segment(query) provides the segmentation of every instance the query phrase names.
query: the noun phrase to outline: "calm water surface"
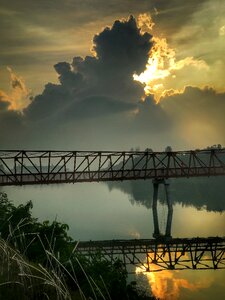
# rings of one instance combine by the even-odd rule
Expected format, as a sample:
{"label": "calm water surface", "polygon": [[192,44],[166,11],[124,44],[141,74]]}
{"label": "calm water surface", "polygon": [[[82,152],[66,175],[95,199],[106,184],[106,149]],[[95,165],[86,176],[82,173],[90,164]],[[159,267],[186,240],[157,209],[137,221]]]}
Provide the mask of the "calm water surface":
{"label": "calm water surface", "polygon": [[[153,228],[153,224],[152,211],[145,206],[131,203],[132,194],[124,194],[121,190],[115,189],[109,191],[108,187],[103,183],[86,183],[84,184],[75,184],[44,186],[10,187],[4,189],[10,199],[16,204],[24,203],[30,200],[33,202],[33,215],[41,221],[48,219],[52,220],[56,218],[58,221],[67,223],[70,227],[70,235],[77,240],[129,239],[134,238],[152,238]],[[225,270],[206,270],[204,271],[196,270],[185,271],[166,271],[155,273],[144,274],[137,275],[139,282],[146,287],[149,283],[154,294],[162,299],[202,299],[206,300],[211,299],[224,299],[225,281]],[[172,228],[172,233],[173,237],[192,237],[225,236],[225,212],[208,212],[205,208],[197,209],[193,206],[184,206],[181,204],[175,204],[174,208]],[[158,208],[160,229],[164,232],[166,223],[167,209],[165,205],[159,204]]]}

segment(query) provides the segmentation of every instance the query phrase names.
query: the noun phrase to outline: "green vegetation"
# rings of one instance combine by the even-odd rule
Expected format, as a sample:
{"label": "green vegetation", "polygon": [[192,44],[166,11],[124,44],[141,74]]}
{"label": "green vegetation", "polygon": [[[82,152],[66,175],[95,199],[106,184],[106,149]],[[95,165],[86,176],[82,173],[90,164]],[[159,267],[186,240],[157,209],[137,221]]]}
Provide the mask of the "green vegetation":
{"label": "green vegetation", "polygon": [[0,299],[10,300],[11,299],[55,299],[120,299],[153,299],[137,288],[135,283],[127,284],[127,273],[123,265],[119,260],[112,264],[106,261],[101,260],[100,256],[96,255],[92,260],[88,260],[75,252],[77,243],[68,235],[68,225],[55,221],[51,223],[47,221],[40,223],[37,218],[33,218],[31,213],[32,205],[31,201],[24,205],[14,206],[5,193],[0,193],[0,288]]}

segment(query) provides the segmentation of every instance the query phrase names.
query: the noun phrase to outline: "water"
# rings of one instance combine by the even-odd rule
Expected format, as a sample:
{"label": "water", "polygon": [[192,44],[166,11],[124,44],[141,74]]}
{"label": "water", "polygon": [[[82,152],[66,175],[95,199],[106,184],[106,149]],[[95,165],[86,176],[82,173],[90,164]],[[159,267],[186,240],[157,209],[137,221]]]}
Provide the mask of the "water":
{"label": "water", "polygon": [[[135,238],[152,238],[153,229],[153,220],[151,208],[152,189],[150,180],[143,183],[123,183],[117,184],[89,183],[43,186],[9,187],[3,189],[15,204],[25,203],[31,199],[34,205],[32,215],[42,221],[47,219],[54,220],[56,217],[58,221],[67,223],[70,227],[69,234],[76,240],[130,239]],[[144,275],[137,275],[139,282],[143,282],[146,288],[150,282],[152,290],[156,296],[167,299],[202,299],[206,300],[214,298],[219,299],[224,299],[225,277],[225,270],[207,270],[203,271],[187,270],[183,271],[166,271]],[[219,201],[215,199],[205,200],[192,189],[193,198],[189,200],[187,193],[184,195],[177,193],[179,186],[174,187],[171,182],[171,197],[175,200],[172,225],[172,237],[192,237],[225,236],[225,215],[223,197]],[[167,208],[163,203],[164,199],[162,191],[158,208],[160,231],[165,231]],[[179,185],[184,189],[183,185]]]}

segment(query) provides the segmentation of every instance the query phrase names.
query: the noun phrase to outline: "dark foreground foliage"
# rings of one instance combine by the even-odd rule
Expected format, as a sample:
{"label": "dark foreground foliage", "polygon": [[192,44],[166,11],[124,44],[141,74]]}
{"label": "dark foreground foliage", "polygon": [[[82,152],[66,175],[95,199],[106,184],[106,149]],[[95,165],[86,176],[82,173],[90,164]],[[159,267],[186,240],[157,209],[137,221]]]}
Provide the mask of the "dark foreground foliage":
{"label": "dark foreground foliage", "polygon": [[47,221],[40,223],[37,218],[33,218],[31,213],[32,205],[31,201],[24,205],[15,206],[8,199],[6,193],[0,193],[0,299],[10,300],[13,299],[53,299],[107,299],[116,300],[155,299],[146,295],[136,287],[136,283],[127,284],[127,273],[123,265],[119,260],[112,264],[109,262],[101,260],[100,255],[96,255],[92,260],[88,260],[76,253],[76,243],[68,234],[68,225],[56,221],[51,222]]}

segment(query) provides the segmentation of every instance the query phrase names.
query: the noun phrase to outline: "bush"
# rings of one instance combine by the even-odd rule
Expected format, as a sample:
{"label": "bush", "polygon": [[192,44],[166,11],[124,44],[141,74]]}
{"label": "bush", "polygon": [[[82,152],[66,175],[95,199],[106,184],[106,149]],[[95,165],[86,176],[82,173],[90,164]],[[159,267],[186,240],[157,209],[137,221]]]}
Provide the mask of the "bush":
{"label": "bush", "polygon": [[45,299],[105,299],[116,300],[151,299],[140,292],[134,284],[127,285],[126,281],[127,277],[127,273],[122,262],[118,260],[113,263],[108,262],[101,259],[101,255],[97,254],[89,260],[73,251],[76,244],[68,234],[69,225],[55,221],[51,222],[47,221],[40,223],[37,219],[32,217],[31,211],[33,206],[31,201],[24,205],[14,206],[5,193],[0,193],[0,233],[1,237],[0,242],[0,263],[1,267],[0,272],[0,299]]}

